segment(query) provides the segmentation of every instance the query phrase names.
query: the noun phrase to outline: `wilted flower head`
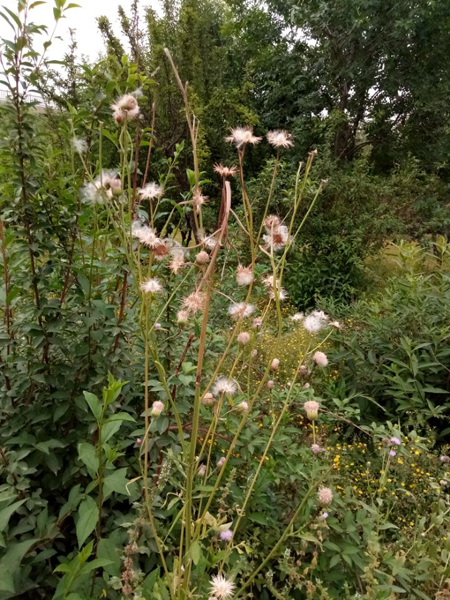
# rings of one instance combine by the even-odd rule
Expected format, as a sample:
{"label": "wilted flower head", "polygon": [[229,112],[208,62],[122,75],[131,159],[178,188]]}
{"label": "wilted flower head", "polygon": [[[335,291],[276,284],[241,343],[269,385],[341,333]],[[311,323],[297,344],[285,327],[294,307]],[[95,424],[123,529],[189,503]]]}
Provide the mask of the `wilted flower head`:
{"label": "wilted flower head", "polygon": [[326,487],[321,487],[318,492],[318,496],[319,502],[322,506],[327,506],[332,502],[333,498],[333,494],[331,489]]}
{"label": "wilted flower head", "polygon": [[165,241],[163,240],[159,240],[159,243],[156,244],[153,249],[152,248],[154,258],[158,261],[162,261],[167,257],[169,253],[169,249]]}
{"label": "wilted flower head", "polygon": [[204,231],[199,231],[198,236],[200,243],[204,245],[204,247],[210,250],[213,250],[216,246],[218,242],[214,235],[207,236]]}
{"label": "wilted flower head", "polygon": [[318,351],[314,354],[313,359],[318,366],[321,367],[326,367],[328,364],[328,359],[325,353],[321,352],[322,351]]}
{"label": "wilted flower head", "polygon": [[249,406],[247,402],[243,401],[244,402],[239,403],[236,408],[241,411],[243,412],[247,412],[249,410]]}
{"label": "wilted flower head", "polygon": [[132,225],[132,236],[136,238],[143,244],[152,249],[156,248],[160,244],[162,243],[152,228],[146,225],[144,225],[139,221],[134,221]]}
{"label": "wilted flower head", "polygon": [[193,313],[203,310],[205,301],[205,296],[204,292],[199,291],[195,291],[183,300],[183,306],[188,312]]}
{"label": "wilted flower head", "polygon": [[258,317],[253,320],[253,326],[255,329],[259,329],[262,325],[263,320],[262,319],[261,317]]}
{"label": "wilted flower head", "polygon": [[241,148],[243,146],[247,144],[257,144],[261,141],[262,137],[257,137],[253,135],[253,127],[239,127],[231,130],[231,135],[224,139],[229,142],[234,144],[237,148]]}
{"label": "wilted flower head", "polygon": [[202,194],[200,189],[196,189],[193,194],[192,201],[192,203],[194,207],[197,214],[200,212],[201,206],[207,202],[208,198],[208,197]]}
{"label": "wilted flower head", "polygon": [[169,252],[171,259],[168,266],[172,273],[176,275],[179,271],[185,264],[185,258],[183,249],[179,246],[174,246]]}
{"label": "wilted flower head", "polygon": [[109,171],[104,171],[92,182],[86,185],[83,190],[85,199],[92,204],[102,204],[105,200],[105,198],[110,199],[114,196],[120,194],[122,190],[122,183],[116,171],[111,170]]}
{"label": "wilted flower head", "polygon": [[276,131],[271,131],[267,133],[267,139],[269,143],[273,146],[277,148],[283,147],[284,148],[288,148],[293,146],[292,136],[293,135],[284,130],[274,130]]}
{"label": "wilted flower head", "polygon": [[221,540],[226,541],[231,541],[233,534],[232,530],[229,529],[221,532],[220,531],[220,536]]}
{"label": "wilted flower head", "polygon": [[290,243],[291,239],[289,235],[289,231],[287,226],[283,225],[273,230],[268,234],[263,235],[263,239],[267,248],[271,249],[275,252],[280,250]]}
{"label": "wilted flower head", "polygon": [[72,141],[73,147],[77,153],[82,154],[86,153],[86,152],[88,148],[86,140],[74,137]]}
{"label": "wilted flower head", "polygon": [[303,327],[308,331],[313,334],[317,333],[326,325],[328,318],[323,311],[319,311],[315,310],[304,318],[303,323]]}
{"label": "wilted flower head", "polygon": [[248,304],[244,302],[236,303],[233,302],[230,306],[228,310],[229,313],[232,318],[237,320],[237,319],[250,317],[254,313],[255,308],[252,304]]}
{"label": "wilted flower head", "polygon": [[273,275],[268,275],[264,277],[263,276],[262,282],[265,287],[269,289],[278,288],[279,288],[280,284],[280,280],[273,277]]}
{"label": "wilted flower head", "polygon": [[154,182],[151,182],[147,184],[146,183],[145,187],[139,190],[139,197],[143,200],[149,200],[159,198],[163,195],[164,191],[162,187],[158,184]]}
{"label": "wilted flower head", "polygon": [[238,388],[236,381],[227,378],[222,376],[218,376],[216,380],[212,389],[213,396],[218,396],[222,394],[230,395],[230,396],[235,394]]}
{"label": "wilted flower head", "polygon": [[306,412],[307,416],[307,418],[313,421],[317,419],[318,417],[318,413],[320,405],[317,401],[312,400],[304,403],[303,407]]}
{"label": "wilted flower head", "polygon": [[267,216],[264,222],[264,226],[268,234],[279,229],[281,222],[278,216],[274,215],[270,215],[268,216]]}
{"label": "wilted flower head", "polygon": [[299,322],[303,320],[305,316],[304,313],[300,312],[298,312],[290,317],[290,319],[294,322]]}
{"label": "wilted flower head", "polygon": [[246,345],[250,341],[251,337],[249,333],[247,332],[240,332],[237,338],[238,343],[242,345]]}
{"label": "wilted flower head", "polygon": [[210,591],[212,599],[223,600],[227,600],[232,597],[236,586],[233,582],[229,580],[223,575],[213,575],[210,584],[211,588]]}
{"label": "wilted flower head", "polygon": [[277,296],[279,301],[283,301],[287,299],[288,295],[288,294],[284,288],[276,286],[278,287],[276,289],[272,287],[269,291],[269,296],[271,300],[275,300]]}
{"label": "wilted flower head", "polygon": [[155,401],[152,405],[151,416],[155,417],[159,417],[164,410],[164,403],[160,401]]}
{"label": "wilted flower head", "polygon": [[197,254],[196,259],[197,264],[199,264],[203,265],[208,263],[210,259],[210,257],[209,255],[205,250],[201,251]]}
{"label": "wilted flower head", "polygon": [[224,178],[229,177],[235,176],[238,170],[236,166],[228,167],[221,164],[215,164],[214,167],[214,171]]}
{"label": "wilted flower head", "polygon": [[213,394],[209,392],[208,392],[203,396],[202,401],[202,403],[207,406],[210,406],[214,404],[215,400]]}
{"label": "wilted flower head", "polygon": [[113,116],[115,120],[118,124],[122,124],[135,119],[139,116],[140,112],[139,106],[137,101],[135,97],[130,94],[126,94],[117,100],[117,102],[111,105],[113,111]]}
{"label": "wilted flower head", "polygon": [[253,281],[254,277],[253,272],[251,267],[244,267],[240,264],[237,269],[236,280],[239,286],[246,286],[250,285]]}
{"label": "wilted flower head", "polygon": [[330,323],[331,327],[335,328],[336,329],[341,329],[342,327],[342,325],[337,321],[333,321],[331,322]]}
{"label": "wilted flower head", "polygon": [[157,278],[149,278],[141,283],[140,288],[143,292],[150,294],[155,294],[160,293],[164,290],[160,282]]}

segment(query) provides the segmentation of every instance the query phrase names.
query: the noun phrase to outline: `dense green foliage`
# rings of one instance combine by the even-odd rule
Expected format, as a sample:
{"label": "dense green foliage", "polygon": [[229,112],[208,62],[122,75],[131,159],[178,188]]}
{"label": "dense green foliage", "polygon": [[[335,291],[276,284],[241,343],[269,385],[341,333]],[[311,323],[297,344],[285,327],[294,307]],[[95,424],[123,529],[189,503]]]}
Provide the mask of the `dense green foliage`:
{"label": "dense green foliage", "polygon": [[[123,35],[114,32],[110,14],[98,19],[106,54],[94,64],[77,58],[75,37],[61,66],[52,68],[50,36],[41,55],[36,42],[54,29],[33,23],[33,2],[18,0],[18,11],[0,10],[11,33],[1,46],[2,84],[9,96],[0,106],[0,598],[70,600],[226,600],[443,599],[450,594],[450,474],[448,453],[450,396],[450,280],[448,154],[450,10],[445,0],[238,1],[198,0],[161,1],[160,12],[147,7],[140,23],[138,1],[118,12]],[[270,140],[225,141],[235,126],[251,126],[261,139],[270,130],[283,128],[284,148]],[[56,24],[77,8],[65,0],[53,0]],[[225,575],[229,588],[210,587],[217,574]],[[238,166],[225,175],[214,163]],[[38,90],[43,102],[29,102],[31,90]]]}

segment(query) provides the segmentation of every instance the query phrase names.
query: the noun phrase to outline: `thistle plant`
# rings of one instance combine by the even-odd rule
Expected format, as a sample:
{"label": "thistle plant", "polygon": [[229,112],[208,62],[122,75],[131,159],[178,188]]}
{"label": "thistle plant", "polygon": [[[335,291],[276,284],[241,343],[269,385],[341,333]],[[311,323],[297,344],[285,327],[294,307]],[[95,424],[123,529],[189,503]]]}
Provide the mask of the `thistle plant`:
{"label": "thistle plant", "polygon": [[[91,391],[75,401],[84,409],[87,405],[92,413],[87,433],[94,438],[78,445],[79,458],[93,480],[78,493],[71,510],[77,510],[76,531],[80,555],[58,566],[56,573],[63,573],[55,598],[68,596],[84,575],[89,575],[89,592],[94,596],[103,584],[98,572],[109,563],[102,555],[107,515],[105,500],[117,478],[114,465],[125,453],[110,446],[110,438],[122,424],[140,422],[134,447],[137,471],[125,488],[135,499],[136,516],[123,552],[123,575],[109,582],[127,598],[142,594],[146,574],[139,568],[140,548],[148,544],[153,551],[151,566],[163,570],[151,580],[150,592],[177,600],[205,597],[218,600],[246,596],[273,560],[279,559],[291,534],[308,526],[332,500],[328,469],[316,461],[278,536],[258,565],[249,561],[244,570],[239,560],[247,518],[281,427],[292,407],[301,402],[312,421],[314,445],[316,441],[315,423],[321,410],[306,379],[317,369],[327,368],[328,360],[322,349],[332,331],[326,315],[318,310],[306,316],[293,314],[292,319],[309,333],[308,344],[297,351],[295,372],[288,386],[274,381],[281,362],[273,348],[257,349],[260,333],[269,331],[279,345],[292,320],[283,318],[282,307],[288,296],[283,286],[288,250],[298,243],[302,228],[320,196],[324,184],[310,179],[315,151],[298,167],[292,191],[292,204],[286,215],[269,214],[281,159],[295,143],[287,131],[268,132],[267,141],[277,153],[263,214],[256,214],[246,185],[245,161],[253,146],[266,142],[249,127],[234,127],[227,138],[236,151],[235,164],[214,166],[220,186],[220,204],[215,228],[208,225],[207,179],[201,169],[198,148],[201,124],[191,107],[189,87],[182,82],[168,49],[166,55],[183,100],[193,169],[188,172],[189,189],[174,200],[173,181],[185,145],[177,145],[164,173],[153,182],[152,148],[156,145],[154,102],[144,174],[139,166],[145,120],[140,101],[151,89],[152,81],[124,60],[123,80],[116,81],[109,111],[100,103],[91,118],[87,137],[82,116],[72,106],[60,125],[72,142],[67,152],[67,179],[74,217],[64,249],[55,321],[69,310],[72,297],[81,285],[86,305],[83,317],[87,322],[85,382],[89,390],[99,337],[93,316],[100,301],[98,289],[111,295],[118,325],[133,324],[125,340],[133,347],[133,360],[141,365],[136,385],[144,394],[133,415],[123,411],[113,414],[130,388],[111,374],[101,402]],[[33,315],[37,321],[46,376],[50,382],[59,359],[59,339],[54,340],[50,308],[55,304],[54,292],[41,279],[46,252],[35,252],[35,239],[41,235],[34,218],[40,195],[31,184],[33,133],[37,116],[17,85],[22,75],[29,82],[37,81],[40,61],[31,69],[20,50],[21,37],[30,34],[27,18],[32,6],[21,1],[15,41],[20,53],[6,53],[4,70],[12,100],[6,107],[15,114],[11,131],[12,155],[17,150],[16,172],[20,175],[17,220],[29,254],[33,300]],[[239,448],[248,438],[251,426],[264,416],[267,401],[271,406],[271,417],[261,434],[262,443],[254,468],[237,469],[232,464]],[[7,292],[14,278],[8,267],[7,231],[0,220],[4,284]],[[187,214],[192,214],[195,241],[186,247],[180,240],[180,230]],[[124,334],[120,327],[109,342],[108,365],[111,371],[121,367],[113,361]],[[3,317],[11,346],[14,327],[12,309],[8,303]],[[114,260],[116,277],[110,282],[102,265]],[[58,0],[56,16],[64,14],[65,3]],[[77,272],[76,261],[83,265],[84,275]],[[5,387],[12,385],[5,370]],[[54,193],[49,183],[41,188]],[[114,151],[105,154],[106,144]],[[166,516],[170,526],[161,525]]]}
{"label": "thistle plant", "polygon": [[[111,122],[117,126],[119,165],[105,173],[100,154],[98,174],[81,158],[86,175],[85,198],[103,209],[126,258],[131,289],[126,294],[138,302],[140,331],[144,350],[144,421],[138,451],[143,506],[170,597],[179,600],[208,595],[212,600],[243,596],[267,562],[278,554],[293,527],[306,526],[307,517],[303,507],[312,503],[323,506],[331,502],[332,494],[325,486],[327,475],[319,465],[296,505],[293,515],[275,546],[269,549],[265,560],[241,581],[227,560],[239,540],[241,525],[282,421],[293,402],[305,400],[304,365],[327,367],[327,356],[320,350],[328,336],[317,337],[318,331],[329,328],[326,315],[317,311],[304,319],[304,327],[311,335],[308,347],[298,351],[296,372],[274,419],[256,469],[250,474],[243,498],[231,511],[232,522],[224,521],[218,512],[222,495],[231,474],[229,463],[251,420],[260,412],[262,403],[275,387],[270,375],[279,368],[280,361],[268,348],[263,362],[254,348],[261,331],[269,329],[279,341],[287,326],[280,309],[287,296],[282,284],[288,250],[296,243],[307,218],[319,198],[323,185],[310,180],[315,151],[298,168],[290,211],[284,216],[269,214],[281,154],[293,145],[292,135],[284,131],[269,132],[267,139],[276,151],[272,182],[262,218],[254,214],[245,179],[245,154],[262,141],[249,127],[234,128],[227,140],[237,148],[237,165],[215,165],[222,189],[217,229],[206,232],[204,213],[206,203],[197,151],[200,123],[190,107],[188,86],[182,83],[169,51],[165,51],[184,101],[193,165],[190,191],[178,205],[166,198],[177,156],[171,161],[169,173],[158,182],[140,181],[135,168],[135,123],[140,114],[139,97],[129,89],[112,104]],[[153,491],[160,479],[164,450],[157,458],[153,449],[159,435],[170,432],[177,451],[175,461],[182,476],[177,494],[181,508],[167,538],[161,526],[161,513]],[[187,248],[180,243],[178,213],[193,212],[197,242]],[[185,340],[181,353],[172,361],[166,357],[167,340],[174,335]],[[135,592],[129,577],[121,589],[125,598]],[[221,349],[212,359],[210,348],[214,338],[220,339]],[[225,335],[217,328],[217,315],[231,327]],[[214,553],[210,536],[217,536],[223,549]],[[226,440],[223,456],[215,457],[216,447]],[[99,126],[99,149],[108,125]],[[310,399],[304,407],[316,405],[313,422],[317,419],[318,403]],[[164,221],[158,216],[164,206],[171,206]],[[189,402],[178,400],[182,390],[184,398],[189,387]],[[161,325],[169,311],[171,320]],[[92,256],[99,251],[92,242]],[[239,174],[239,186],[231,182]],[[293,315],[295,322],[304,318]]]}

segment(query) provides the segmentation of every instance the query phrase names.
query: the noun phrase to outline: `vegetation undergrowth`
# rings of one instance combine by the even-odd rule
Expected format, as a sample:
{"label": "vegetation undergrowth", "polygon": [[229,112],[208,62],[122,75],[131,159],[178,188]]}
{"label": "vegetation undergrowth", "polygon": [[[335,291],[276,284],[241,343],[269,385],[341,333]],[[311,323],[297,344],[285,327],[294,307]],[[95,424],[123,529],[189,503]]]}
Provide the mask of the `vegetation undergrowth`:
{"label": "vegetation undergrowth", "polygon": [[[424,246],[400,243],[397,268],[377,293],[362,290],[354,267],[367,268],[368,246],[378,249],[386,232],[368,238],[368,214],[361,214],[360,228],[351,239],[317,208],[337,194],[331,166],[329,182],[321,178],[326,164],[315,149],[289,170],[290,153],[296,153],[292,134],[281,128],[257,136],[249,113],[246,127],[234,127],[226,138],[228,160],[209,166],[199,99],[182,78],[169,49],[164,49],[164,81],[180,98],[187,137],[160,151],[157,119],[158,81],[143,68],[138,55],[87,69],[83,100],[42,110],[28,98],[29,91],[46,83],[42,73],[52,36],[39,54],[33,43],[47,29],[31,21],[35,4],[19,0],[18,11],[1,12],[13,35],[4,42],[1,63],[8,98],[2,105],[0,256],[1,291],[0,536],[0,600],[13,598],[173,600],[259,598],[263,600],[444,598],[450,594],[450,535],[448,429],[449,246],[442,236]],[[54,0],[56,25],[73,7],[64,0]],[[260,174],[248,176],[259,152],[267,154]],[[325,260],[330,247],[343,257],[340,265]],[[339,271],[329,295],[331,269]],[[350,207],[338,224],[350,223]],[[311,240],[323,229],[328,230],[313,246]],[[361,299],[348,305],[358,287]]]}

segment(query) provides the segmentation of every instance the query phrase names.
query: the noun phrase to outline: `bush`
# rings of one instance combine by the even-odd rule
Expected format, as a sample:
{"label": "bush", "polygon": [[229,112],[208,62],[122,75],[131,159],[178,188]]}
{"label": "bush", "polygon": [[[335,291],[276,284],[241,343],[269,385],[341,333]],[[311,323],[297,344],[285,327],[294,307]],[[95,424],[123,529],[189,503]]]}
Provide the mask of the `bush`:
{"label": "bush", "polygon": [[345,313],[347,326],[342,332],[334,358],[338,370],[341,393],[351,394],[366,419],[376,418],[380,419],[389,418],[398,419],[405,426],[425,428],[427,424],[441,423],[443,436],[450,431],[446,426],[449,416],[449,383],[447,366],[450,353],[445,341],[450,337],[449,319],[450,313],[449,245],[442,239],[427,252],[416,245],[402,244],[399,249],[399,272],[392,277],[381,292],[368,295]]}

